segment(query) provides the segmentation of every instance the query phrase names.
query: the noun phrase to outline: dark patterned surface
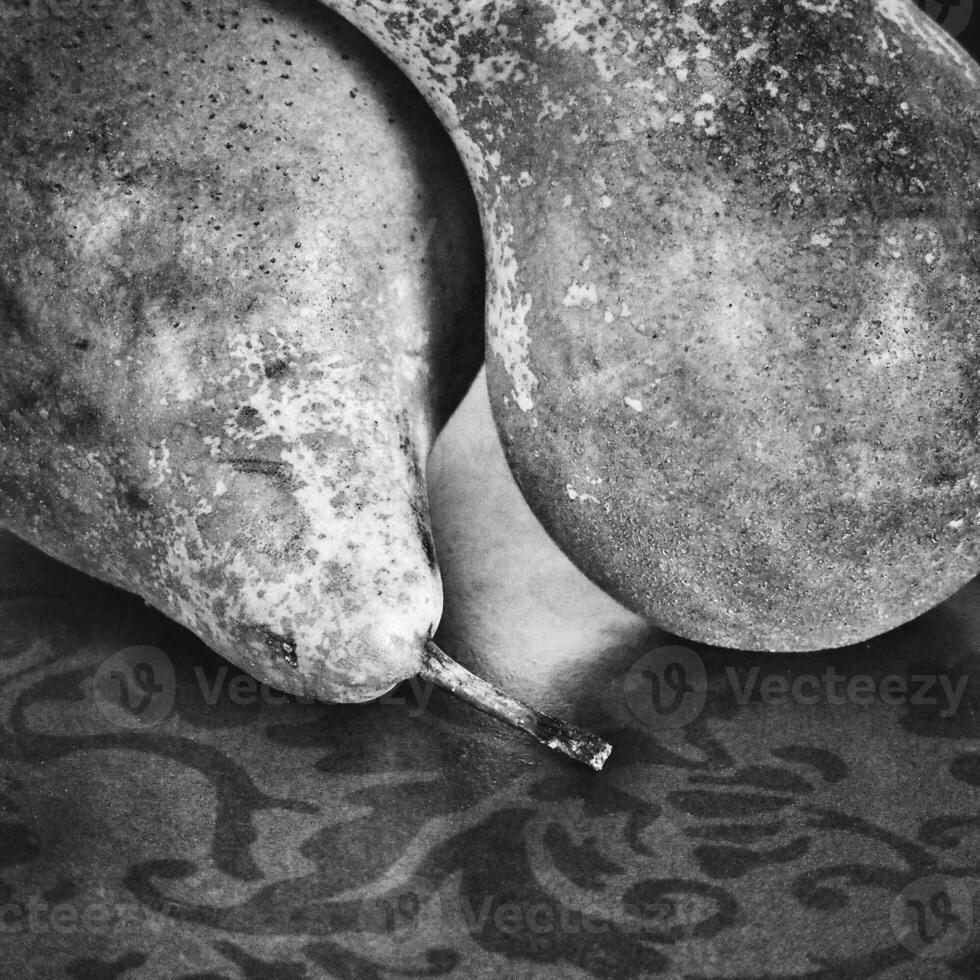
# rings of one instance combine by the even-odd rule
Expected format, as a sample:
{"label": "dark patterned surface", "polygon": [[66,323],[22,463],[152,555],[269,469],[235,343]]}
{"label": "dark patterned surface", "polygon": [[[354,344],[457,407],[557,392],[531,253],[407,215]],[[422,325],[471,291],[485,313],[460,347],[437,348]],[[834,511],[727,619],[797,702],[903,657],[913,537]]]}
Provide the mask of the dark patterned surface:
{"label": "dark patterned surface", "polygon": [[[504,472],[482,397],[470,397],[432,460],[434,509],[448,592],[442,642],[484,673],[612,739],[615,753],[601,775],[567,763],[443,696],[406,686],[384,704],[350,707],[252,701],[246,682],[189,636],[133,599],[72,573],[6,537],[0,539],[0,964],[3,978],[242,980],[419,976],[586,978],[972,978],[980,974],[980,930],[972,921],[980,874],[980,703],[977,583],[920,620],[862,647],[813,656],[764,657],[701,649],[646,656],[646,679],[626,698],[626,676],[639,657],[678,642],[637,622],[581,579],[538,531]],[[866,675],[878,695],[819,693],[812,704],[761,696],[762,677],[823,677],[831,667],[848,683]],[[905,679],[914,695],[928,676],[966,685],[955,711],[937,682],[921,704],[886,704],[878,683],[888,675]],[[143,721],[120,707],[117,650],[150,646],[136,657],[131,702],[148,693]],[[659,694],[704,705],[685,726],[652,707]],[[752,697],[739,697],[755,666],[761,671]],[[697,663],[703,664],[706,690],[696,684]]]}

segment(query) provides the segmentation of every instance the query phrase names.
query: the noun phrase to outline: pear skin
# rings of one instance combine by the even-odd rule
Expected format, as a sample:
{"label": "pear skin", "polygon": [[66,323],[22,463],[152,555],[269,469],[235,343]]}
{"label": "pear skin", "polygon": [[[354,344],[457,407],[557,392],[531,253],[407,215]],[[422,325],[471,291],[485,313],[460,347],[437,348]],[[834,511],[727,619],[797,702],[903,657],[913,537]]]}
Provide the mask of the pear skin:
{"label": "pear skin", "polygon": [[488,379],[494,411],[511,467],[532,509],[556,541],[591,578],[632,610],[691,640],[745,649],[808,650],[851,644],[906,622],[949,596],[980,571],[980,359],[976,327],[980,313],[980,72],[971,57],[907,0],[727,0],[593,2],[589,0],[396,4],[372,0],[333,0],[332,6],[372,37],[418,85],[454,138],[475,188],[486,246]]}
{"label": "pear skin", "polygon": [[259,679],[281,690],[331,701],[363,701],[417,673],[441,611],[441,588],[428,521],[424,463],[435,435],[469,385],[482,360],[483,256],[472,195],[453,149],[417,93],[366,41],[328,11],[296,3],[249,3],[232,13],[187,3],[119,3],[6,9],[0,84],[0,203],[6,230],[0,258],[0,523],[44,551],[84,571],[137,593]]}

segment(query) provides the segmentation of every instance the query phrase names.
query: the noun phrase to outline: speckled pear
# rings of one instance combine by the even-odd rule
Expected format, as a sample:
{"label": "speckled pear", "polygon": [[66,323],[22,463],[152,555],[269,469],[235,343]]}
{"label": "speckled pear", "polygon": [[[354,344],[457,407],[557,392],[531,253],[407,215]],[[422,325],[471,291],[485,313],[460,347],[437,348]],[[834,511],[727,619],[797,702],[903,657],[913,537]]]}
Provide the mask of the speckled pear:
{"label": "speckled pear", "polygon": [[483,269],[476,209],[459,161],[425,104],[391,65],[343,22],[316,5],[254,2],[234,11],[155,0],[16,11],[6,19],[0,86],[0,208],[8,221],[0,259],[0,524],[65,562],[140,595],[261,681],[286,692],[338,703],[371,700],[416,674],[593,768],[601,768],[611,749],[602,739],[518,702],[451,660],[431,639],[441,615],[442,590],[429,521],[424,464],[435,436],[467,389],[483,359]]}
{"label": "speckled pear", "polygon": [[980,73],[971,58],[908,0],[693,0],[682,4],[644,0],[471,0],[459,4],[335,0],[330,4],[369,34],[413,79],[453,136],[475,188],[487,249],[488,375],[495,415],[515,477],[542,523],[585,572],[633,610],[692,640],[750,649],[806,650],[852,643],[898,625],[949,596],[980,570],[980,334]]}
{"label": "speckled pear", "polygon": [[0,249],[0,523],[52,555],[142,596],[255,676],[281,690],[340,702],[371,699],[418,671],[425,645],[440,618],[442,593],[429,530],[424,465],[431,442],[482,363],[482,256],[472,198],[455,154],[424,104],[386,60],[340,19],[315,5],[249,3],[236,10],[135,2],[63,6],[61,14],[34,7],[5,21],[0,87],[0,204],[6,233]]}

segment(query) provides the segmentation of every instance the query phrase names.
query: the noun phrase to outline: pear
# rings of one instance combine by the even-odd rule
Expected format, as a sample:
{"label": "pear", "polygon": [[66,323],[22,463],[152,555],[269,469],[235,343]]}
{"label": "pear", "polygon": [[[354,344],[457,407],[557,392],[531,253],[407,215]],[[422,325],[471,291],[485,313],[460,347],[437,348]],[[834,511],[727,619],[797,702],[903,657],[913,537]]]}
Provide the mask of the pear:
{"label": "pear", "polygon": [[419,4],[405,10],[358,0],[333,0],[332,6],[372,37],[418,85],[454,138],[474,186],[486,246],[488,378],[495,417],[515,476],[538,518],[587,575],[631,609],[691,640],[746,649],[809,650],[853,643],[898,625],[947,598],[980,570],[980,351],[975,330],[980,306],[980,73],[967,54],[906,0],[628,2]]}
{"label": "pear", "polygon": [[499,693],[448,659],[430,640],[441,615],[442,591],[429,523],[424,467],[429,448],[482,362],[483,258],[471,193],[451,146],[420,98],[385,60],[343,22],[316,6],[252,3],[236,11],[136,1],[16,14],[6,25],[0,122],[3,132],[0,199],[8,230],[1,254],[0,524],[67,564],[138,594],[263,682],[285,692],[328,701],[367,702],[417,672],[549,739],[591,741]]}

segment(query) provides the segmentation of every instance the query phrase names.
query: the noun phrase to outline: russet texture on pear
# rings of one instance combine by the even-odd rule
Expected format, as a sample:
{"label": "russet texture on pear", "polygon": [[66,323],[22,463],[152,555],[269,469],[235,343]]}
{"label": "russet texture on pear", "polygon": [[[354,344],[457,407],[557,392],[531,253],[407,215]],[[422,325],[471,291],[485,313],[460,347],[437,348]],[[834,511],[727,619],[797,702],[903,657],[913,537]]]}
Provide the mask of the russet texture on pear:
{"label": "russet texture on pear", "polygon": [[904,0],[613,2],[539,0],[401,4],[370,0],[333,0],[332,6],[372,37],[421,89],[455,140],[476,192],[486,250],[488,377],[494,411],[510,465],[530,505],[551,535],[591,578],[633,610],[690,640],[749,649],[804,650],[850,644],[902,623],[949,596],[980,570],[980,385],[977,328],[980,305],[980,74],[972,59],[911,3]]}
{"label": "russet texture on pear", "polygon": [[5,20],[0,81],[0,204],[5,228],[0,264],[0,524],[77,568],[136,592],[258,678],[282,690],[338,701],[368,700],[415,673],[441,612],[441,587],[429,530],[424,465],[432,441],[476,373],[482,358],[483,261],[471,193],[454,151],[421,99],[381,55],[338,17],[309,4],[254,2],[224,14],[215,6],[127,2],[69,6],[57,14],[36,4]]}

